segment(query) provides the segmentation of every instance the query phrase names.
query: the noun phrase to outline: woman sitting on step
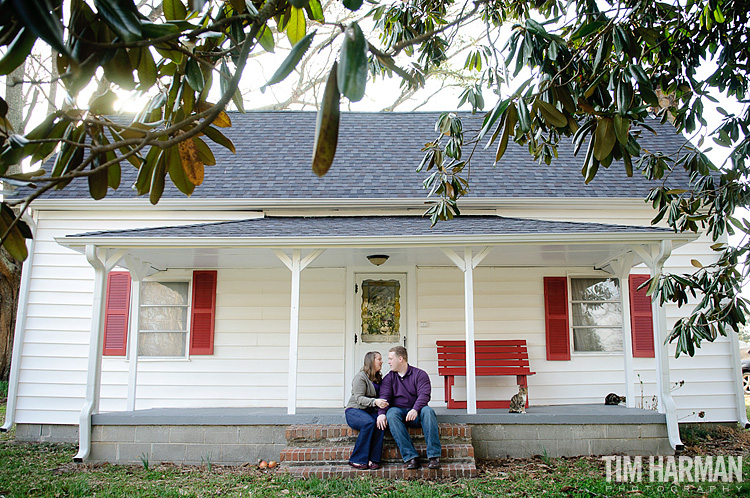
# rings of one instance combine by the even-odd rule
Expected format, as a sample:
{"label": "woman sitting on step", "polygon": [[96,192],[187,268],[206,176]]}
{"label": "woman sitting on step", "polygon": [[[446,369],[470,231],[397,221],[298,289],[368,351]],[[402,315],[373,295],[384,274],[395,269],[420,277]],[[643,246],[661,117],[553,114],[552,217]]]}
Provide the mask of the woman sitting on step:
{"label": "woman sitting on step", "polygon": [[362,470],[379,468],[383,446],[384,431],[377,428],[377,408],[388,408],[388,402],[378,398],[380,385],[382,381],[381,369],[383,362],[380,353],[373,351],[365,354],[363,367],[355,376],[352,383],[352,395],[345,409],[345,415],[348,426],[360,432],[349,460],[349,464],[353,467]]}

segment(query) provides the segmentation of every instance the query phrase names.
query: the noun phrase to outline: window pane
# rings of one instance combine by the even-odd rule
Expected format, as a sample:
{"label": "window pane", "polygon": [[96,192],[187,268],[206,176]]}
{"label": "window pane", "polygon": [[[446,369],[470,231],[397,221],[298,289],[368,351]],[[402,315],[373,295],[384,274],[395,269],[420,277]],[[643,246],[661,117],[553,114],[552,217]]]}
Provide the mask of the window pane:
{"label": "window pane", "polygon": [[584,328],[580,329],[574,329],[574,351],[589,351],[618,352],[623,350],[622,337],[622,328]]}
{"label": "window pane", "polygon": [[572,303],[573,326],[609,326],[622,327],[622,314],[621,303]]}
{"label": "window pane", "polygon": [[174,333],[160,333],[143,333],[139,334],[139,343],[138,350],[139,356],[173,356],[180,357],[185,355],[186,334],[178,332]]}
{"label": "window pane", "polygon": [[169,307],[157,306],[155,307],[142,307],[140,312],[139,323],[140,330],[149,331],[157,331],[161,330],[168,331],[182,331],[187,330],[187,315],[188,311],[187,307]]}
{"label": "window pane", "polygon": [[147,305],[159,304],[164,305],[188,305],[188,290],[189,286],[188,282],[143,282],[141,286],[141,303]]}
{"label": "window pane", "polygon": [[574,301],[620,301],[620,296],[619,281],[615,279],[585,278],[573,278],[571,281],[571,299]]}
{"label": "window pane", "polygon": [[361,305],[362,337],[363,342],[399,342],[400,338],[399,326],[400,318],[400,283],[396,280],[363,280],[362,285],[362,301]]}

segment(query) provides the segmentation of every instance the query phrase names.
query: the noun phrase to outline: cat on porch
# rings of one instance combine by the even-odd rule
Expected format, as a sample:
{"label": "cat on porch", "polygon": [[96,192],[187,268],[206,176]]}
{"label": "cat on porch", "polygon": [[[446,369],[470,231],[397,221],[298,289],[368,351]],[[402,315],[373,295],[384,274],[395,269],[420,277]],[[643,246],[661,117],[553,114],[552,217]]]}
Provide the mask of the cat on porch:
{"label": "cat on porch", "polygon": [[604,404],[607,405],[618,405],[627,401],[625,396],[620,396],[614,393],[608,393],[610,394],[606,395]]}
{"label": "cat on porch", "polygon": [[525,413],[525,407],[527,395],[527,387],[519,387],[519,392],[512,397],[510,401],[510,405],[509,410],[510,413]]}

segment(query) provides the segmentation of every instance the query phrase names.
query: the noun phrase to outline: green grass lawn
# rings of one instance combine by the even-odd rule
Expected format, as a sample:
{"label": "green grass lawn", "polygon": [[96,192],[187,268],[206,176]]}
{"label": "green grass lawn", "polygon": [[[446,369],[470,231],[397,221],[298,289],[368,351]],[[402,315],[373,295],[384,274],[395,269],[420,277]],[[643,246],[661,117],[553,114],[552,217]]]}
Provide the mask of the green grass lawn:
{"label": "green grass lawn", "polygon": [[[594,497],[611,496],[680,497],[707,496],[711,497],[750,496],[750,435],[732,429],[706,430],[701,428],[685,434],[690,454],[701,453],[710,455],[743,453],[743,483],[688,483],[674,485],[670,483],[607,483],[605,477],[604,463],[597,457],[563,458],[543,458],[479,462],[480,473],[478,478],[431,482],[427,481],[386,480],[364,476],[357,479],[295,479],[278,472],[260,470],[254,467],[184,466],[148,464],[132,466],[110,465],[76,465],[71,462],[77,446],[70,444],[32,444],[15,442],[10,434],[0,434],[0,497],[208,497],[351,497],[403,498],[408,497],[508,497],[566,496]],[[716,444],[730,438],[736,442]]]}

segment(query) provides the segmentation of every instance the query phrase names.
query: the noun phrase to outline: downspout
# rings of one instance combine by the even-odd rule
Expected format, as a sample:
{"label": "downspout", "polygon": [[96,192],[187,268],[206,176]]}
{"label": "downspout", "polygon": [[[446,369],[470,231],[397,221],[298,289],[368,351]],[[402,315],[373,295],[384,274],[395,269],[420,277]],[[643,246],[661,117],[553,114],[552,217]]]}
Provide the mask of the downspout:
{"label": "downspout", "polygon": [[730,353],[731,368],[735,382],[735,398],[737,405],[737,419],[739,424],[746,429],[750,428],[745,407],[745,398],[742,378],[741,365],[741,359],[739,347],[739,343],[730,332],[728,342]]}
{"label": "downspout", "polygon": [[[16,409],[21,358],[26,328],[26,319],[28,307],[29,288],[34,256],[35,237],[33,237],[27,242],[28,258],[23,262],[14,335],[14,339],[11,362],[5,423],[0,429],[1,432],[8,432],[12,427],[15,421],[15,413]],[[34,236],[36,231],[36,224],[31,216],[23,216],[24,220],[30,227]]]}
{"label": "downspout", "polygon": [[[679,434],[679,428],[676,405],[672,397],[671,391],[669,357],[667,353],[666,340],[667,327],[666,323],[666,309],[655,300],[652,303],[654,326],[655,351],[657,371],[657,382],[659,390],[659,399],[661,411],[666,415],[667,429],[670,444],[675,451],[682,451],[684,447]],[[661,241],[659,252],[650,265],[651,277],[657,277],[661,273],[665,262],[671,254],[672,248],[672,241]]]}
{"label": "downspout", "polygon": [[89,457],[91,449],[91,421],[92,415],[98,406],[101,363],[102,330],[102,317],[104,313],[104,295],[106,272],[105,264],[99,258],[97,254],[97,246],[87,245],[85,249],[86,258],[95,271],[93,303],[87,374],[87,383],[84,404],[79,417],[79,451],[74,458],[74,462],[82,462]]}

